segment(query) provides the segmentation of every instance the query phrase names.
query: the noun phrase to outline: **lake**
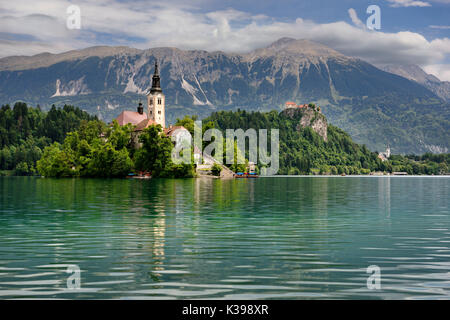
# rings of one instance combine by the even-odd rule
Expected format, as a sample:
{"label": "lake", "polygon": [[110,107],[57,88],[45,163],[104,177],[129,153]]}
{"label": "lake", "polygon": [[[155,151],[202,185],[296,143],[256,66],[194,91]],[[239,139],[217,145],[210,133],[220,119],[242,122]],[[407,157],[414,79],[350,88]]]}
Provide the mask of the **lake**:
{"label": "lake", "polygon": [[[147,180],[55,179],[28,177],[0,177],[0,298],[109,299],[450,299],[450,227],[449,198],[450,177],[348,177],[262,177],[258,179],[219,180],[215,179],[155,179]],[[369,266],[379,266],[380,287],[368,289],[367,280],[373,274],[366,271]],[[67,273],[68,266],[80,268],[79,287],[68,289],[68,278],[78,273]]]}

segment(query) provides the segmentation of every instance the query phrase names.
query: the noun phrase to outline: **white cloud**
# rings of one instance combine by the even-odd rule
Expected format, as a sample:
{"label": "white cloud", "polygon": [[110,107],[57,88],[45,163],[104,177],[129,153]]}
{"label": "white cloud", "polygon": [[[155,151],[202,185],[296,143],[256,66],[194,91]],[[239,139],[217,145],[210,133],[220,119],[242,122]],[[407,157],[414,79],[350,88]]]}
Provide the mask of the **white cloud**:
{"label": "white cloud", "polygon": [[360,28],[365,28],[365,26],[363,22],[359,19],[357,14],[355,10],[356,9],[350,8],[348,11],[350,18],[355,26],[359,27]]}
{"label": "white cloud", "polygon": [[412,0],[386,0],[391,3],[390,7],[430,7],[431,5],[429,2]]}
{"label": "white cloud", "polygon": [[450,81],[450,65],[446,64],[431,64],[433,65],[428,65],[423,67],[424,71],[433,75],[442,80]]}
{"label": "white cloud", "polygon": [[[303,38],[323,43],[347,55],[355,56],[375,64],[404,63],[427,66],[444,64],[450,53],[450,38],[443,38],[430,41],[420,34],[407,31],[392,33],[367,30],[353,9],[349,9],[349,15],[355,26],[342,21],[321,24],[299,18],[294,21],[281,20],[259,15],[254,15],[233,9],[203,13],[197,8],[180,3],[168,5],[158,3],[150,5],[146,2],[138,1],[124,3],[111,0],[102,0],[96,1],[78,0],[77,4],[81,9],[81,30],[67,30],[66,25],[66,9],[72,2],[64,1],[39,0],[32,5],[26,0],[14,0],[14,6],[7,6],[5,2],[0,3],[0,30],[7,34],[26,35],[33,40],[3,39],[0,32],[0,56],[36,54],[45,51],[54,53],[96,45],[110,44],[112,39],[119,44],[142,48],[161,46],[172,46],[184,49],[222,50],[229,52],[245,52],[265,46],[282,37]],[[450,80],[446,72],[438,77]],[[198,0],[197,5],[202,1]]]}

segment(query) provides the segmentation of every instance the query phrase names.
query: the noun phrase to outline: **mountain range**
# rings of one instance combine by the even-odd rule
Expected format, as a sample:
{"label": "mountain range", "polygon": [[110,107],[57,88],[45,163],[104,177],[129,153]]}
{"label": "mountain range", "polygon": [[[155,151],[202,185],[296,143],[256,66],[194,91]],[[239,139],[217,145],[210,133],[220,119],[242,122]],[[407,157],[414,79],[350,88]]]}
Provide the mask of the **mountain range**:
{"label": "mountain range", "polygon": [[169,47],[142,50],[126,47],[94,47],[57,54],[44,53],[29,57],[23,56],[0,58],[0,103],[5,104],[20,100],[47,110],[51,105],[73,104],[108,122],[125,109],[134,110],[140,101],[145,101],[145,94],[151,83],[155,59],[160,63],[161,84],[166,97],[166,121],[170,123],[187,114],[196,114],[202,117],[208,116],[212,111],[241,109],[262,111],[283,109],[286,101],[293,101],[299,104],[312,102],[318,104],[331,123],[347,131],[356,142],[365,144],[372,150],[383,150],[388,144],[394,153],[448,152],[450,148],[450,85],[426,73],[417,66],[376,66],[357,58],[346,56],[324,45],[312,41],[283,38],[268,46],[245,54],[238,54],[197,50],[185,50]]}
{"label": "mountain range", "polygon": [[450,101],[450,81],[441,81],[436,77],[423,71],[419,66],[415,65],[408,64],[400,65],[390,65],[383,65],[377,66],[383,70],[401,76],[419,83],[423,85],[429,89],[442,99],[446,101]]}

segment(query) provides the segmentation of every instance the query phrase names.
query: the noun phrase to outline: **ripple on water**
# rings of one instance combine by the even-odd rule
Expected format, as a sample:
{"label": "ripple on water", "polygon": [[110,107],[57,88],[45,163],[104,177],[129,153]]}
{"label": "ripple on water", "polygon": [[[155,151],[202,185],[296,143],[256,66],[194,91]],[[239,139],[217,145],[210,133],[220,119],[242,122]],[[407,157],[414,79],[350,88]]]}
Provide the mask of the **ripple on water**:
{"label": "ripple on water", "polygon": [[[355,177],[350,179],[326,178],[277,177],[246,181],[156,180],[148,181],[69,179],[0,179],[0,194],[7,200],[0,217],[0,298],[107,299],[329,299],[363,298],[378,299],[450,299],[450,222],[448,189],[450,185],[450,178],[371,179]],[[382,290],[367,290],[367,268],[370,264],[380,266]],[[67,267],[77,264],[81,271],[81,290],[67,290]],[[19,194],[28,194],[25,202]]]}

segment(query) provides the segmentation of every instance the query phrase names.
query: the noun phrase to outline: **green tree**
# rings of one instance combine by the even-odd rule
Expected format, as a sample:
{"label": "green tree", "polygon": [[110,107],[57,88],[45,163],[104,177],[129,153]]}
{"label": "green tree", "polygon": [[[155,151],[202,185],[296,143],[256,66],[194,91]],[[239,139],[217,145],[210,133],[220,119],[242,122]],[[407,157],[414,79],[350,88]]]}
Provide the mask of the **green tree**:
{"label": "green tree", "polygon": [[29,168],[27,163],[25,162],[21,162],[16,166],[15,171],[15,175],[22,176],[24,176],[32,174],[34,170],[31,168]]}
{"label": "green tree", "polygon": [[70,177],[75,176],[79,173],[76,169],[75,164],[70,154],[62,150],[61,145],[56,142],[48,147],[44,148],[44,153],[42,157],[37,163],[37,169],[40,174],[47,177]]}
{"label": "green tree", "polygon": [[155,126],[153,125],[143,130],[139,137],[139,141],[142,143],[142,147],[135,152],[135,162],[137,170],[146,170],[152,172],[152,176],[159,176],[163,171],[171,162],[171,153],[173,146],[171,139],[162,133],[162,127],[159,125]]}
{"label": "green tree", "polygon": [[56,142],[51,146],[46,148],[42,157],[38,162],[38,172],[45,176],[63,177],[68,176],[107,177],[122,177],[127,175],[133,168],[133,162],[130,156],[127,148],[129,144],[131,132],[131,126],[120,127],[116,122],[110,127],[106,127],[105,124],[97,120],[81,122],[80,128],[76,131],[68,133],[62,145]]}
{"label": "green tree", "polygon": [[220,164],[214,163],[211,169],[211,173],[215,176],[220,176],[222,169],[223,168],[219,165]]}
{"label": "green tree", "polygon": [[186,115],[185,117],[181,119],[177,119],[176,123],[174,124],[177,126],[182,126],[188,130],[191,134],[193,137],[194,135],[194,130],[195,120],[197,119],[196,116],[194,116],[190,117]]}
{"label": "green tree", "polygon": [[127,175],[131,170],[133,166],[133,163],[129,156],[128,150],[125,148],[118,150],[115,149],[110,142],[93,149],[90,160],[88,163],[87,168],[86,175],[94,177],[122,177]]}

